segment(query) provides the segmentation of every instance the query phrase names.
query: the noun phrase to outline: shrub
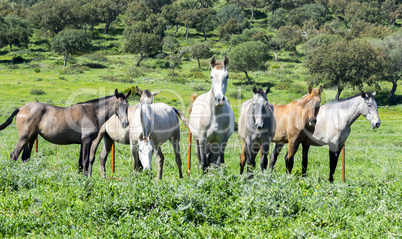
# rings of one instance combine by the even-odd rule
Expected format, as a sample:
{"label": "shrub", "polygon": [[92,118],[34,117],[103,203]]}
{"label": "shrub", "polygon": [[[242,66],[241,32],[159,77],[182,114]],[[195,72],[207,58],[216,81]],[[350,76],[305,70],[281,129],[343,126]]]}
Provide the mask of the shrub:
{"label": "shrub", "polygon": [[74,65],[70,67],[67,67],[63,68],[60,72],[60,74],[64,74],[69,75],[74,74],[78,74],[85,73],[83,72],[90,69],[90,68],[86,66],[78,65]]}
{"label": "shrub", "polygon": [[293,83],[293,81],[289,79],[285,79],[281,81],[275,85],[275,88],[278,90],[289,90],[291,87]]}
{"label": "shrub", "polygon": [[34,72],[36,73],[40,73],[41,69],[40,71],[40,68],[34,68]]}
{"label": "shrub", "polygon": [[279,69],[281,67],[278,65],[272,65],[271,68],[274,69]]}
{"label": "shrub", "polygon": [[100,53],[93,53],[95,54],[90,54],[84,55],[84,57],[92,61],[105,62],[109,61],[108,60],[108,58],[102,54]]}
{"label": "shrub", "polygon": [[193,87],[193,90],[198,91],[206,91],[206,88],[202,85],[197,85]]}
{"label": "shrub", "polygon": [[191,72],[189,76],[193,78],[200,79],[206,78],[205,77],[205,75],[201,72]]}
{"label": "shrub", "polygon": [[233,92],[229,92],[228,96],[235,99],[243,99],[244,97],[241,91],[231,91]]}
{"label": "shrub", "polygon": [[30,94],[35,95],[43,95],[46,93],[42,90],[44,89],[32,89],[30,92]]}
{"label": "shrub", "polygon": [[36,81],[42,81],[42,79],[41,78],[37,78]]}
{"label": "shrub", "polygon": [[140,67],[130,67],[132,68],[128,68],[126,72],[126,75],[129,77],[134,77],[143,76],[144,74]]}

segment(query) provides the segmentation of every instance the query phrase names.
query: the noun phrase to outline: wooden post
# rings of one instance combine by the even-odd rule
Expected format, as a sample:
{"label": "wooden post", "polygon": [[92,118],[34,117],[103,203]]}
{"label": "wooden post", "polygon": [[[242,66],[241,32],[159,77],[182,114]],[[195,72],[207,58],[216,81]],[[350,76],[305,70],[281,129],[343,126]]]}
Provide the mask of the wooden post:
{"label": "wooden post", "polygon": [[113,142],[111,150],[112,156],[112,161],[111,159],[112,167],[112,172],[115,173],[115,143]]}
{"label": "wooden post", "polygon": [[35,147],[35,153],[39,152],[38,151],[38,138],[35,139],[35,144],[34,149]]}
{"label": "wooden post", "polygon": [[342,151],[342,182],[345,182],[345,146],[343,146]]}
{"label": "wooden post", "polygon": [[[190,175],[191,161],[191,140],[192,134],[190,130],[189,129],[188,144],[188,164],[187,171],[188,175]],[[190,107],[189,116],[191,113],[191,109]]]}

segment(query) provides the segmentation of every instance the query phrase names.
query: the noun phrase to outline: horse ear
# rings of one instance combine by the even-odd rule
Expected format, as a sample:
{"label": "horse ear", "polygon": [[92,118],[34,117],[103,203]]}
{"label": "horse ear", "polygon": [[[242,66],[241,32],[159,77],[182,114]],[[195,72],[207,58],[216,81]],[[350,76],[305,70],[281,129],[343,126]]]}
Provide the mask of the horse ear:
{"label": "horse ear", "polygon": [[151,141],[154,136],[154,134],[151,130],[151,132],[149,132],[148,137],[149,141],[150,139]]}
{"label": "horse ear", "polygon": [[144,139],[144,135],[142,131],[139,136],[139,139],[142,140]]}
{"label": "horse ear", "polygon": [[125,96],[125,98],[128,98],[129,97],[131,93],[131,88],[129,91]]}
{"label": "horse ear", "polygon": [[143,91],[137,86],[136,87],[136,93],[140,95],[142,95]]}
{"label": "horse ear", "polygon": [[253,86],[253,90],[252,88],[254,94],[258,93],[257,92],[257,90],[256,86]]}
{"label": "horse ear", "polygon": [[361,92],[361,97],[364,98],[366,97],[366,95],[364,91]]}
{"label": "horse ear", "polygon": [[213,55],[210,59],[210,64],[211,68],[215,68],[214,67],[216,63],[215,55],[214,57]]}
{"label": "horse ear", "polygon": [[312,90],[312,86],[310,84],[308,88],[308,93],[311,94]]}
{"label": "horse ear", "polygon": [[160,93],[162,90],[154,92],[151,92],[152,96],[154,96]]}
{"label": "horse ear", "polygon": [[114,94],[116,98],[119,98],[119,94],[117,89],[116,88]]}
{"label": "horse ear", "polygon": [[323,88],[321,84],[319,88],[319,93],[321,94],[323,92]]}
{"label": "horse ear", "polygon": [[372,93],[373,96],[377,95],[376,94],[376,91]]}
{"label": "horse ear", "polygon": [[229,64],[229,60],[227,56],[225,56],[224,59],[223,64],[224,62],[224,67],[227,68]]}
{"label": "horse ear", "polygon": [[270,91],[270,86],[268,86],[265,91],[265,94],[268,94]]}

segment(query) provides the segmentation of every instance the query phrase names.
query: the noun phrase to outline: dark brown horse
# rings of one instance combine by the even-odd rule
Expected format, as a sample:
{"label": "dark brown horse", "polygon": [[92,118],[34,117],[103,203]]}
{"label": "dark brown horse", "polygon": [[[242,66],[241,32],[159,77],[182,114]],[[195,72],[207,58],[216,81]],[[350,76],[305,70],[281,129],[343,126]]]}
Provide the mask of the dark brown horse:
{"label": "dark brown horse", "polygon": [[29,103],[15,110],[6,121],[6,122],[0,125],[0,130],[2,130],[12,123],[14,116],[16,116],[16,123],[19,136],[19,140],[10,156],[10,160],[17,160],[23,149],[22,160],[25,161],[29,159],[35,139],[37,138],[38,134],[51,143],[62,145],[71,144],[81,144],[81,148],[79,162],[79,172],[84,171],[85,175],[88,168],[90,148],[93,140],[97,137],[100,127],[112,116],[116,114],[119,118],[123,127],[127,127],[129,123],[127,115],[128,104],[127,99],[131,92],[130,90],[127,94],[118,93],[117,88],[114,95],[92,100],[67,107],[60,107],[38,102]]}
{"label": "dark brown horse", "polygon": [[[322,86],[318,89],[313,89],[310,85],[308,88],[308,94],[298,100],[293,101],[286,105],[274,105],[274,113],[276,121],[276,131],[274,137],[271,142],[284,144],[285,143],[289,143],[288,154],[285,158],[287,173],[290,174],[292,170],[294,162],[294,156],[300,143],[301,138],[303,135],[303,129],[309,126],[314,126],[317,122],[316,118],[318,113],[321,101]],[[273,169],[274,162],[270,161],[270,168]]]}

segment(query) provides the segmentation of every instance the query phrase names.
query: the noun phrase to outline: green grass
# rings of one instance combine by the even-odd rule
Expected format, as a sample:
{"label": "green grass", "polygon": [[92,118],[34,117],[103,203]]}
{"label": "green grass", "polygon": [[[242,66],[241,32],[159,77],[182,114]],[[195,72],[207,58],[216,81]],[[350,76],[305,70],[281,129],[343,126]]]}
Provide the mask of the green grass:
{"label": "green grass", "polygon": [[[131,237],[192,238],[197,237],[242,238],[328,237],[347,238],[397,238],[402,236],[401,220],[402,124],[402,107],[379,107],[382,124],[379,129],[372,130],[368,121],[361,116],[353,125],[351,134],[346,144],[346,183],[341,183],[341,162],[335,172],[335,184],[328,183],[329,170],[328,149],[324,147],[310,147],[308,177],[301,178],[301,151],[296,154],[294,168],[291,177],[285,174],[284,156],[287,150],[282,151],[273,173],[261,173],[257,167],[254,179],[247,179],[246,175],[239,175],[240,140],[236,131],[230,139],[225,158],[226,163],[222,169],[212,169],[205,175],[198,173],[194,145],[192,149],[192,166],[190,174],[179,180],[172,147],[168,143],[162,146],[166,159],[162,181],[156,181],[156,163],[152,162],[154,171],[151,175],[132,172],[132,157],[129,152],[129,146],[116,145],[116,173],[111,173],[110,159],[107,164],[107,180],[100,178],[98,159],[94,165],[94,176],[88,179],[77,173],[79,145],[57,146],[39,138],[39,153],[26,163],[9,161],[9,156],[19,137],[14,123],[0,133],[0,237],[77,237],[81,238],[118,237]],[[189,96],[194,92],[201,94],[210,89],[208,59],[203,59],[201,72],[205,77],[199,77],[196,60],[187,60],[176,70],[177,76],[170,76],[171,70],[161,67],[161,60],[146,58],[138,69],[134,67],[139,56],[121,53],[115,49],[118,38],[104,40],[95,41],[100,50],[92,54],[75,57],[64,69],[62,57],[46,51],[21,51],[0,54],[0,120],[1,124],[17,107],[36,100],[64,106],[111,94],[117,87],[120,91],[136,85],[152,91],[163,90],[155,98],[155,102],[163,102],[178,107],[188,115]],[[268,96],[269,101],[279,104],[285,104],[306,94],[309,77],[304,66],[286,52],[280,52],[280,62],[269,61],[268,71],[250,73],[253,81],[260,87],[271,86],[271,92]],[[248,85],[243,73],[231,71],[227,94],[238,120],[241,103],[252,96],[252,85]],[[187,167],[187,131],[182,127],[181,151],[184,173]],[[219,59],[229,46],[219,42],[214,42],[214,50]],[[322,103],[330,102],[336,92],[330,89],[324,89]],[[17,54],[29,62],[13,65],[9,62]],[[389,85],[383,83],[379,101],[384,98]],[[344,90],[342,98],[359,92],[354,90]],[[29,94],[34,90],[43,90],[46,94],[40,95]],[[182,45],[190,44],[185,42],[183,32],[179,31]],[[136,104],[136,100],[132,98],[129,104]],[[399,87],[396,95],[401,95],[402,91]],[[46,50],[44,45],[35,47]]]}

